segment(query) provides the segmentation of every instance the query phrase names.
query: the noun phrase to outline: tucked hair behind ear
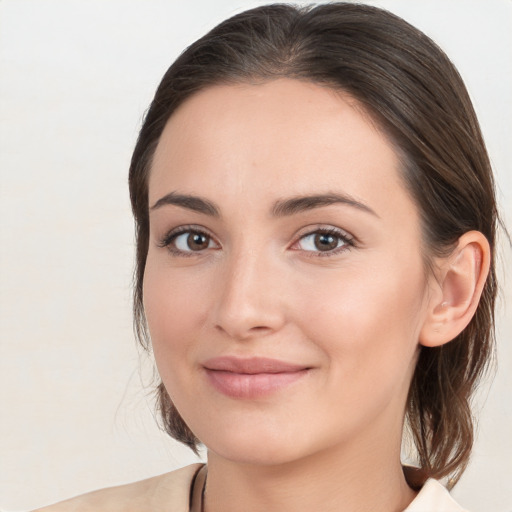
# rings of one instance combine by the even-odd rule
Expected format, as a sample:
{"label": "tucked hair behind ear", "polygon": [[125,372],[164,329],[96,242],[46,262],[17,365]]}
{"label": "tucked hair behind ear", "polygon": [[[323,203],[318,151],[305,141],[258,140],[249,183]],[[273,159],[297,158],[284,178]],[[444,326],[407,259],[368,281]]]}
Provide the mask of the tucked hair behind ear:
{"label": "tucked hair behind ear", "polygon": [[[351,94],[378,124],[395,146],[403,165],[403,179],[421,213],[426,269],[434,256],[448,253],[461,235],[470,230],[478,230],[485,235],[494,253],[496,227],[498,219],[491,168],[474,110],[461,78],[448,58],[432,40],[397,16],[378,8],[350,3],[331,3],[306,7],[277,4],[255,8],[228,19],[190,46],[172,65],[163,78],[145,118],[132,158],[129,177],[131,202],[136,223],[137,255],[134,295],[135,330],[140,340],[147,347],[148,339],[142,301],[142,287],[149,235],[148,200],[148,177],[155,148],[166,123],[176,108],[197,91],[216,84],[257,83],[284,77],[316,83]],[[422,348],[410,388],[406,414],[407,424],[413,436],[424,478],[451,476],[454,484],[467,465],[473,441],[473,427],[469,399],[493,351],[494,306],[497,288],[493,256],[489,275],[476,313],[467,328],[451,342],[438,348]],[[174,437],[195,449],[198,441],[179,416],[162,384],[158,388],[159,405],[165,428]]]}

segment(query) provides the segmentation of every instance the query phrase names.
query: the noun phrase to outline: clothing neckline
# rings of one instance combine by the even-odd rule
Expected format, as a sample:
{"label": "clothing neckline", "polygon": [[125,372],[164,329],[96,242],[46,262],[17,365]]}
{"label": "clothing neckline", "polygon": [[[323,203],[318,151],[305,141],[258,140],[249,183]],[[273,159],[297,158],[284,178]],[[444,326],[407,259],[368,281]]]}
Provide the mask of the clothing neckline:
{"label": "clothing neckline", "polygon": [[[404,472],[408,485],[418,493],[415,497],[403,512],[425,512],[425,510],[433,510],[432,507],[435,507],[436,512],[466,512],[463,508],[458,505],[445,487],[439,481],[432,478],[427,478],[422,485],[418,485],[420,479],[425,475],[421,469],[409,466],[403,466]],[[207,463],[202,463],[194,472],[190,481],[189,491],[188,512],[201,512],[201,500],[205,482]]]}

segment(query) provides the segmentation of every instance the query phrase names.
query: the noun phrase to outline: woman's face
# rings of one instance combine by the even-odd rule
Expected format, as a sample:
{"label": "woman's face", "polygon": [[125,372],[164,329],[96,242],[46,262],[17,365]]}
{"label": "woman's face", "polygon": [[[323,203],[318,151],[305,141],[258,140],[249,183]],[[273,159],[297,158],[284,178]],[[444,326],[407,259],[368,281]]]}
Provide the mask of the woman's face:
{"label": "woman's face", "polygon": [[193,96],[172,115],[157,147],[149,180],[150,240],[144,279],[144,304],[158,370],[173,401],[188,426],[214,454],[232,460],[265,464],[291,461],[320,452],[364,445],[371,451],[383,443],[399,445],[407,391],[414,369],[420,332],[426,313],[429,292],[420,246],[419,215],[399,176],[399,161],[390,143],[350,97],[313,84],[284,79],[257,85],[231,85],[211,87]]}

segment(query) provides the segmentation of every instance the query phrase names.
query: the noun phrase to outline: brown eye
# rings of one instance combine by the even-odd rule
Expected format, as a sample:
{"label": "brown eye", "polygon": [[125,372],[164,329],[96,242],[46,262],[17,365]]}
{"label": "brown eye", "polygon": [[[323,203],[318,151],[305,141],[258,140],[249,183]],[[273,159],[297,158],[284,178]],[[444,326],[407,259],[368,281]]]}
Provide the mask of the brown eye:
{"label": "brown eye", "polygon": [[307,253],[326,256],[338,254],[338,253],[348,249],[354,245],[351,236],[342,231],[333,228],[328,230],[319,229],[302,236],[296,245],[296,248]]}
{"label": "brown eye", "polygon": [[318,233],[314,235],[313,243],[316,249],[320,251],[329,251],[337,248],[339,243],[339,237],[331,234],[323,233]]}
{"label": "brown eye", "polygon": [[190,233],[187,238],[187,244],[190,249],[194,251],[206,249],[209,244],[209,237],[201,233]]}
{"label": "brown eye", "polygon": [[196,231],[189,230],[173,236],[169,244],[174,246],[174,248],[181,252],[196,252],[205,250],[213,246],[213,243],[211,237],[204,233]]}

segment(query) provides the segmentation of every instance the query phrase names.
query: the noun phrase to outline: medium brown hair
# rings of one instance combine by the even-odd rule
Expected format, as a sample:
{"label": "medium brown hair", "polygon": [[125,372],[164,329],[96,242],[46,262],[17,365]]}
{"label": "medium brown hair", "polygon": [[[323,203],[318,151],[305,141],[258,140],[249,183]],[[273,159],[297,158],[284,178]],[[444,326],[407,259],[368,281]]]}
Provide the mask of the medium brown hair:
{"label": "medium brown hair", "polygon": [[[497,289],[494,261],[495,233],[498,219],[491,168],[476,116],[464,84],[453,64],[433,41],[399,17],[379,8],[349,3],[331,3],[323,5],[300,7],[278,4],[259,7],[239,14],[223,22],[184,51],[165,73],[146,115],[132,158],[129,176],[131,202],[136,223],[137,257],[134,293],[135,330],[139,340],[147,348],[149,339],[143,308],[142,288],[149,236],[148,181],[153,154],[166,123],[176,108],[197,91],[217,84],[258,83],[284,77],[320,84],[352,95],[389,137],[401,158],[404,181],[420,212],[423,232],[424,255],[427,266],[434,256],[448,254],[462,234],[475,229],[486,236],[492,251],[491,267],[476,313],[464,331],[448,344],[434,348],[422,347],[410,387],[406,411],[407,426],[412,434],[424,476],[438,478],[450,476],[455,483],[467,465],[473,442],[473,426],[469,400],[494,351],[494,306]],[[158,402],[165,429],[172,436],[196,450],[198,441],[176,411],[161,382],[158,387]]]}

